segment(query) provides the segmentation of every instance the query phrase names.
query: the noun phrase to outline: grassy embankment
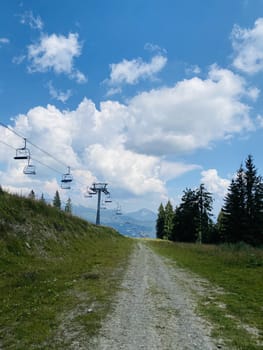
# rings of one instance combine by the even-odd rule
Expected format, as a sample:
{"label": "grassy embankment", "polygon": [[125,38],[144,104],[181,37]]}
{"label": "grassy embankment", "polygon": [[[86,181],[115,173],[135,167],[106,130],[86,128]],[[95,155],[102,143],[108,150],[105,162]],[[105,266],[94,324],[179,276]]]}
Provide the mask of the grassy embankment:
{"label": "grassy embankment", "polygon": [[27,199],[1,192],[0,199],[0,349],[68,349],[75,341],[83,341],[98,331],[101,321],[109,310],[113,296],[119,286],[133,243],[130,239],[123,237],[110,228],[97,227],[80,219],[66,214],[41,202]]}
{"label": "grassy embankment", "polygon": [[214,326],[213,334],[224,339],[229,349],[251,350],[263,348],[263,249],[257,249],[243,245],[216,246],[191,244],[173,243],[166,241],[152,241],[148,243],[157,252],[176,261],[177,265],[188,269],[209,280],[214,285],[223,288],[224,293],[214,293],[213,297],[204,295],[199,305],[199,311],[209,319]]}

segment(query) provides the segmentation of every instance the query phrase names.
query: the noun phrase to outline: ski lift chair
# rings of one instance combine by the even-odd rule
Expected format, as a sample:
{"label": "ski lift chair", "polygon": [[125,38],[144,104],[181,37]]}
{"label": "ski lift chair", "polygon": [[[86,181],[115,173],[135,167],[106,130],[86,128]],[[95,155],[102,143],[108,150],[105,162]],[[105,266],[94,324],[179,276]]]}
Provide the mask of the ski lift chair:
{"label": "ski lift chair", "polygon": [[111,203],[112,201],[111,196],[110,198],[110,194],[107,194],[106,198],[105,199],[105,203]]}
{"label": "ski lift chair", "polygon": [[28,164],[24,167],[23,172],[26,175],[36,175],[36,169],[35,165],[30,164],[30,156],[28,159]]}
{"label": "ski lift chair", "polygon": [[115,211],[116,215],[122,215],[121,207],[119,204],[116,209],[116,213]]}
{"label": "ski lift chair", "polygon": [[15,160],[23,160],[30,159],[30,152],[28,148],[26,146],[26,137],[24,140],[24,147],[20,148],[17,148],[16,151],[16,155],[14,157]]}
{"label": "ski lift chair", "polygon": [[73,178],[71,174],[70,173],[70,167],[68,167],[68,172],[62,175],[61,184],[61,188],[64,189],[71,189],[70,184],[73,180]]}
{"label": "ski lift chair", "polygon": [[86,198],[92,198],[92,194],[91,194],[88,192],[89,193],[85,193],[84,196]]}
{"label": "ski lift chair", "polygon": [[93,183],[92,187],[89,188],[89,193],[92,194],[96,194],[97,192],[97,190],[94,184]]}
{"label": "ski lift chair", "polygon": [[95,192],[90,190],[90,188],[87,188],[87,190],[85,194],[84,193],[84,197],[88,198],[92,198],[92,195],[97,194]]}

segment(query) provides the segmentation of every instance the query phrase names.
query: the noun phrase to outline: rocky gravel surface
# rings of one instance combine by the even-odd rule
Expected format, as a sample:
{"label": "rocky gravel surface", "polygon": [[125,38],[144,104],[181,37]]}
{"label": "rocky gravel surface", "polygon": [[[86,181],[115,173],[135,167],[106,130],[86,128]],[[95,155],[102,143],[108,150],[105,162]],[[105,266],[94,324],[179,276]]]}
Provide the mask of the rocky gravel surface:
{"label": "rocky gravel surface", "polygon": [[113,311],[104,322],[98,336],[90,340],[88,348],[94,350],[137,350],[142,349],[157,350],[207,350],[222,349],[223,345],[210,337],[211,328],[207,322],[195,313],[195,308],[198,296],[208,292],[207,288],[201,280],[156,254],[142,242],[138,241],[122,284],[121,289],[117,296]]}

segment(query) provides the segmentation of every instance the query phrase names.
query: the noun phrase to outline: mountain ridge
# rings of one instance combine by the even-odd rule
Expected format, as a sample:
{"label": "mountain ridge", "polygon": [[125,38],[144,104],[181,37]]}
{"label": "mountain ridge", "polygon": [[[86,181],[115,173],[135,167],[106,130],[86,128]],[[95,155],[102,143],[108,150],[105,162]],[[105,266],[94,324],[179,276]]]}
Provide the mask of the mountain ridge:
{"label": "mountain ridge", "polygon": [[[123,213],[120,215],[116,215],[116,210],[112,209],[101,209],[101,213],[100,217],[101,225],[109,226],[115,229],[123,235],[133,237],[148,237],[155,238],[155,227],[157,216],[154,212],[145,208],[143,208],[133,212]],[[95,223],[96,219],[96,210],[82,206],[74,206],[73,211],[74,215],[76,215],[93,223]]]}

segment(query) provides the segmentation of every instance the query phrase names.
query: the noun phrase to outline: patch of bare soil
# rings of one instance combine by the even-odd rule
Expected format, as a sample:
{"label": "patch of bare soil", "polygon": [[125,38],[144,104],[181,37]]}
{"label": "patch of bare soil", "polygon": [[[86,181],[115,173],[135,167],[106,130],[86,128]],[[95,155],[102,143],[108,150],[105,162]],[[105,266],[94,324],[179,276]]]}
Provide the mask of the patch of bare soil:
{"label": "patch of bare soil", "polygon": [[206,288],[203,281],[198,279],[182,269],[170,264],[164,259],[156,254],[142,242],[138,242],[130,261],[121,289],[117,296],[113,312],[107,318],[103,324],[99,335],[89,341],[88,349],[97,350],[136,350],[140,349],[159,350],[212,350],[224,347],[221,344],[210,337],[210,325],[195,313],[195,308],[197,301],[197,296],[205,292]]}

